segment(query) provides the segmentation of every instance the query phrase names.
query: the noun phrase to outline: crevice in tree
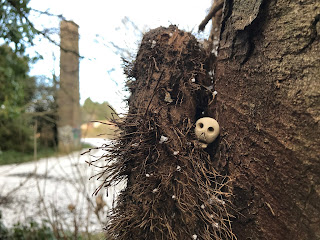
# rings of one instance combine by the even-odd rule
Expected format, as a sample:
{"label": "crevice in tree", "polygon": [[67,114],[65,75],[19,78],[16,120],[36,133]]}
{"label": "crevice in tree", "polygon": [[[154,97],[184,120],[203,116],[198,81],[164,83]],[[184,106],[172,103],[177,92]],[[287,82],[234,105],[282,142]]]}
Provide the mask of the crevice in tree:
{"label": "crevice in tree", "polygon": [[255,45],[253,40],[254,36],[252,32],[251,31],[252,29],[250,28],[246,28],[248,29],[245,29],[247,36],[246,40],[247,48],[246,53],[243,60],[240,62],[240,66],[244,65],[249,59],[253,53],[254,51]]}
{"label": "crevice in tree", "polygon": [[[221,22],[220,39],[221,41],[221,35],[223,31],[224,33],[226,22],[230,17],[232,13],[233,0],[225,0],[225,9],[228,9],[226,10],[228,11],[224,11],[225,16],[224,15]],[[226,12],[226,15],[225,13]]]}
{"label": "crevice in tree", "polygon": [[318,23],[320,19],[320,14],[319,14],[315,16],[314,20],[311,24],[310,26],[311,32],[310,40],[303,48],[299,50],[297,54],[301,54],[302,53],[311,46],[318,37],[318,36],[320,33],[317,32],[316,26]]}

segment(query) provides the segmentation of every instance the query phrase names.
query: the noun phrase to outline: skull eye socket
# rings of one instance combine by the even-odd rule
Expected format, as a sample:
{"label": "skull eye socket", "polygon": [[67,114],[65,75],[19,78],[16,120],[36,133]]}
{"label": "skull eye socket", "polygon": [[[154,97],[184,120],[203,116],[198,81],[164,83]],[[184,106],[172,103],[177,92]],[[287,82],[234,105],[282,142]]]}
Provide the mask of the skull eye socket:
{"label": "skull eye socket", "polygon": [[203,123],[199,123],[198,125],[201,129],[202,128],[204,127]]}
{"label": "skull eye socket", "polygon": [[214,128],[213,127],[209,127],[208,130],[209,132],[213,132],[214,130]]}

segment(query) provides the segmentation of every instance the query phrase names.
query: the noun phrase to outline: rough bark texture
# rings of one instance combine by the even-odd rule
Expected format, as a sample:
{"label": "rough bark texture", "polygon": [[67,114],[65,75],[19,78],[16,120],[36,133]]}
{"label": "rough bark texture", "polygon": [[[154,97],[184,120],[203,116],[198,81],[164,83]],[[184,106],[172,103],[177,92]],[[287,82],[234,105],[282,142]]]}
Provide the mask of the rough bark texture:
{"label": "rough bark texture", "polygon": [[233,230],[239,239],[278,239],[320,239],[320,149],[320,130],[319,126],[320,114],[320,1],[298,1],[226,0],[222,22],[220,46],[216,68],[216,77],[215,88],[218,92],[217,104],[209,108],[219,116],[218,120],[223,129],[223,133],[231,149],[231,159],[229,165],[229,171],[234,183],[234,202],[237,216],[233,224]]}
{"label": "rough bark texture", "polygon": [[[131,93],[129,100],[129,114],[117,123],[122,132],[114,145],[103,147],[109,152],[103,158],[107,163],[101,175],[105,180],[102,186],[108,187],[124,179],[128,182],[126,188],[121,192],[107,228],[110,234],[116,239],[122,240],[135,239],[166,239],[170,240],[201,239],[205,240],[218,239],[235,239],[232,232],[228,210],[229,195],[228,178],[216,171],[216,163],[218,158],[199,147],[194,135],[194,123],[198,118],[207,114],[208,101],[212,95],[210,88],[211,78],[207,73],[209,67],[205,50],[200,47],[194,36],[178,29],[174,25],[167,28],[159,28],[152,30],[144,35],[132,70],[127,72],[132,81],[127,82]],[[208,148],[212,153],[216,146],[213,142]]]}

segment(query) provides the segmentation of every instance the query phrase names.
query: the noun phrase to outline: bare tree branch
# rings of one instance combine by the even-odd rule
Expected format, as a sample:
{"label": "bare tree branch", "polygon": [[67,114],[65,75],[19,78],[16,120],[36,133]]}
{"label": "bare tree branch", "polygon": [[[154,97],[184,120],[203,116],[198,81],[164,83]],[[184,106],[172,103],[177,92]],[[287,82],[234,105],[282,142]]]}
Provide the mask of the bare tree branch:
{"label": "bare tree branch", "polygon": [[201,23],[199,26],[199,31],[203,31],[205,27],[210,20],[216,13],[216,12],[222,8],[224,3],[224,0],[218,0],[220,1],[215,1],[215,2],[212,7],[210,11],[203,21]]}

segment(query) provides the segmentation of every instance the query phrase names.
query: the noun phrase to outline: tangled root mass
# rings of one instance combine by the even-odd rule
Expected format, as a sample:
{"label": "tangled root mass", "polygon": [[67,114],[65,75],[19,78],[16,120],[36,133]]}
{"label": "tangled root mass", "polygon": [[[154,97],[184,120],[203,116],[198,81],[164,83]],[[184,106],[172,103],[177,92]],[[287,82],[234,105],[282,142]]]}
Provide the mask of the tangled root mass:
{"label": "tangled root mass", "polygon": [[200,47],[197,41],[191,34],[180,30],[174,26],[167,28],[162,27],[152,30],[144,35],[138,54],[132,68],[127,70],[128,78],[128,87],[131,92],[129,100],[129,112],[125,118],[115,121],[120,130],[119,138],[108,146],[102,146],[108,153],[101,158],[105,163],[103,170],[97,177],[104,180],[102,186],[109,187],[125,180],[128,184],[118,197],[116,205],[112,212],[110,221],[106,229],[116,239],[122,240],[135,239],[168,239],[172,240],[193,239],[236,239],[231,230],[229,207],[230,190],[228,186],[228,178],[219,173],[216,169],[216,159],[210,151],[197,147],[194,134],[194,123],[206,110],[212,94],[208,87],[212,84],[208,72],[207,55],[205,50]]}

